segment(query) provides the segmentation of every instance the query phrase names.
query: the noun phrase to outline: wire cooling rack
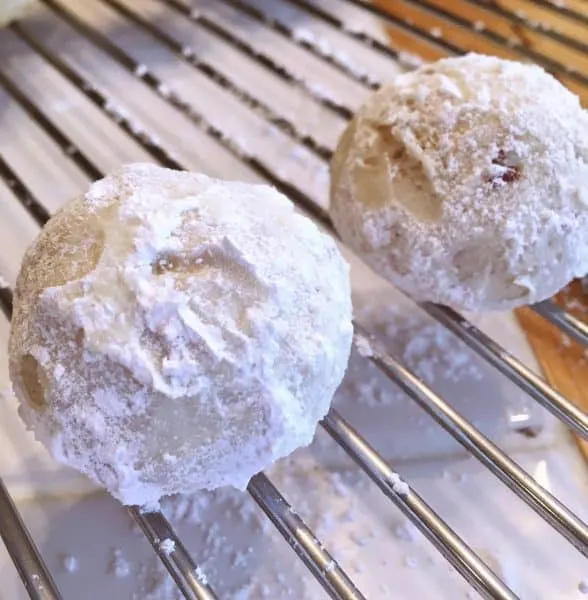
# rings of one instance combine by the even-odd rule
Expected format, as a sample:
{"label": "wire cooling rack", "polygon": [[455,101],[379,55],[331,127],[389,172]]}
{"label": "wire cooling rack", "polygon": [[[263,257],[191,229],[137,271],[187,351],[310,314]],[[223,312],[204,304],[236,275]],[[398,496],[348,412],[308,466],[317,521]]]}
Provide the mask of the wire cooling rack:
{"label": "wire cooling rack", "polygon": [[[443,56],[473,50],[540,63],[585,100],[588,96],[588,3],[584,0],[521,0],[505,2],[483,0],[368,2],[360,0],[106,0],[84,3],[73,0],[43,0],[38,11],[0,33],[0,107],[11,106],[0,140],[0,192],[3,202],[22,207],[39,227],[62,201],[123,162],[146,160],[174,168],[201,170],[213,175],[268,182],[279,188],[334,234],[327,213],[328,162],[346,121],[371,92],[401,69]],[[398,360],[356,323],[355,346],[458,442],[582,553],[588,557],[588,526]],[[322,427],[484,598],[513,599],[518,597],[335,409],[322,421]],[[365,597],[265,474],[260,473],[251,480],[248,491],[331,598],[348,600]],[[466,319],[449,309],[426,303],[420,306],[583,439],[588,439],[588,416]],[[214,581],[209,581],[162,514],[129,510],[187,599],[216,599]],[[0,479],[0,534],[31,598],[38,600],[58,600],[61,596],[3,483]],[[587,326],[548,301],[532,308],[583,345],[588,345]],[[12,312],[11,286],[0,279],[0,306],[9,320]],[[175,544],[171,552],[160,543],[169,539]],[[19,135],[19,125],[27,121],[26,135]],[[139,108],[149,102],[148,115]]]}

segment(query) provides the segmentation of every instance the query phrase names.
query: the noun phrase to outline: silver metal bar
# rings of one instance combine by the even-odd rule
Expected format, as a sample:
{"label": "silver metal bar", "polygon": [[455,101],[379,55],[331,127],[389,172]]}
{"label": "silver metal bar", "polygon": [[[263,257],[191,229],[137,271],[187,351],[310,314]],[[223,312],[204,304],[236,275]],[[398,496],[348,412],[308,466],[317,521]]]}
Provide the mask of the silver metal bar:
{"label": "silver metal bar", "polygon": [[323,427],[333,438],[358,464],[378,486],[383,492],[419,529],[434,545],[437,549],[467,581],[473,587],[485,598],[492,600],[514,600],[518,598],[485,564],[473,551],[428,505],[414,490],[410,489],[388,465],[384,459],[332,408],[322,422]]}
{"label": "silver metal bar", "polygon": [[584,556],[588,557],[588,526],[556,498],[541,486],[502,451],[440,397],[431,390],[410,371],[402,365],[377,342],[373,340],[356,325],[355,342],[359,351],[370,360],[402,389],[424,410],[434,418],[437,422],[496,476],[578,549]]}
{"label": "silver metal bar", "polygon": [[11,289],[3,284],[1,274],[0,275],[0,309],[4,314],[7,319],[10,320],[12,316],[13,304],[13,300],[12,293]]}
{"label": "silver metal bar", "polygon": [[25,587],[31,600],[61,600],[61,596],[43,560],[17,510],[2,480],[0,478],[0,535]]}
{"label": "silver metal bar", "polygon": [[529,395],[583,438],[588,440],[588,415],[564,396],[555,390],[539,376],[459,314],[449,308],[426,302],[419,304],[427,313],[444,325],[469,346]]}
{"label": "silver metal bar", "polygon": [[584,346],[588,346],[588,324],[584,323],[569,313],[550,301],[543,301],[530,307],[538,314],[556,326],[569,336]]}
{"label": "silver metal bar", "polygon": [[306,566],[333,600],[365,600],[365,598],[330,554],[326,551],[321,543],[271,482],[264,474],[260,473],[254,476],[250,481],[247,488],[252,497],[265,513]]}
{"label": "silver metal bar", "polygon": [[[142,512],[138,507],[131,507],[127,510],[140,527],[172,577],[186,600],[214,600],[218,598],[208,583],[206,577],[199,567],[195,564],[187,550],[166,518],[159,512]],[[162,544],[167,540],[171,540],[170,544]]]}

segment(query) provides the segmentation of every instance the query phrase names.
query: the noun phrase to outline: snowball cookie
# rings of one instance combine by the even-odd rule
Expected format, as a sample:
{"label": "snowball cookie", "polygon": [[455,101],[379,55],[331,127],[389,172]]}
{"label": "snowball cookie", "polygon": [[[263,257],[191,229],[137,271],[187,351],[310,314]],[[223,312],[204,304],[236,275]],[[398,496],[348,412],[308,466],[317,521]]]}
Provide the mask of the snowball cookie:
{"label": "snowball cookie", "polygon": [[15,20],[25,15],[29,8],[36,3],[36,0],[0,0],[0,27],[6,25]]}
{"label": "snowball cookie", "polygon": [[312,439],[317,423],[326,413],[347,366],[352,336],[349,270],[332,239],[319,231],[313,222],[294,211],[292,203],[271,187],[220,181],[201,175],[140,164],[127,166],[91,186],[87,194],[64,207],[51,219],[25,256],[17,284],[10,344],[10,370],[22,417],[57,460],[78,469],[103,486],[124,504],[154,505],[162,495],[228,486],[244,488],[251,476]]}
{"label": "snowball cookie", "polygon": [[432,301],[458,308],[480,311],[506,309],[548,298],[572,279],[588,273],[588,113],[581,108],[577,97],[539,67],[472,54],[459,58],[446,59],[400,76],[373,95],[361,108],[343,135],[332,162],[331,215],[339,235],[375,270],[419,301]]}

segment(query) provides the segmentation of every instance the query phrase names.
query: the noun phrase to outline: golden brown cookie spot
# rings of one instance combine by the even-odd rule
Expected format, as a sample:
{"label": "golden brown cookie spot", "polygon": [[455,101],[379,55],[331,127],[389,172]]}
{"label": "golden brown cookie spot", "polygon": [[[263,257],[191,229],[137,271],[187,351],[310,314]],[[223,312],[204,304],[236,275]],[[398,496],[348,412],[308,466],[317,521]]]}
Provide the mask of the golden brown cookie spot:
{"label": "golden brown cookie spot", "polygon": [[180,262],[177,256],[169,255],[160,255],[151,263],[152,271],[153,275],[162,275],[168,272],[174,272],[179,270]]}
{"label": "golden brown cookie spot", "polygon": [[32,355],[28,354],[21,359],[20,366],[20,372],[23,386],[30,404],[35,409],[39,411],[45,408],[45,404],[44,392],[42,382],[43,371],[37,360]]}

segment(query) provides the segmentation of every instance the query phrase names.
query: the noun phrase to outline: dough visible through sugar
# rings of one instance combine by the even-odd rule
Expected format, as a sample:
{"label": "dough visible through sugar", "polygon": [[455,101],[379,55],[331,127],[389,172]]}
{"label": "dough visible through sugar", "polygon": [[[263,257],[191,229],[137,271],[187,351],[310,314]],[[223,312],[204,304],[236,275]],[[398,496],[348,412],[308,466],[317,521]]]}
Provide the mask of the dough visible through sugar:
{"label": "dough visible through sugar", "polygon": [[338,234],[375,270],[419,301],[433,301],[460,309],[499,310],[536,302],[551,296],[571,280],[588,272],[588,115],[575,96],[541,68],[486,56],[472,55],[442,60],[402,75],[368,99],[344,132],[332,162],[331,213]]}
{"label": "dough visible through sugar", "polygon": [[10,344],[10,371],[23,419],[58,460],[87,474],[125,504],[151,505],[164,495],[230,485],[243,488],[253,474],[312,440],[317,422],[325,415],[347,365],[352,333],[348,267],[333,241],[305,217],[295,212],[289,200],[270,187],[214,180],[202,175],[168,170],[148,165],[131,165],[92,185],[87,195],[66,205],[51,219],[25,257],[17,284]]}

